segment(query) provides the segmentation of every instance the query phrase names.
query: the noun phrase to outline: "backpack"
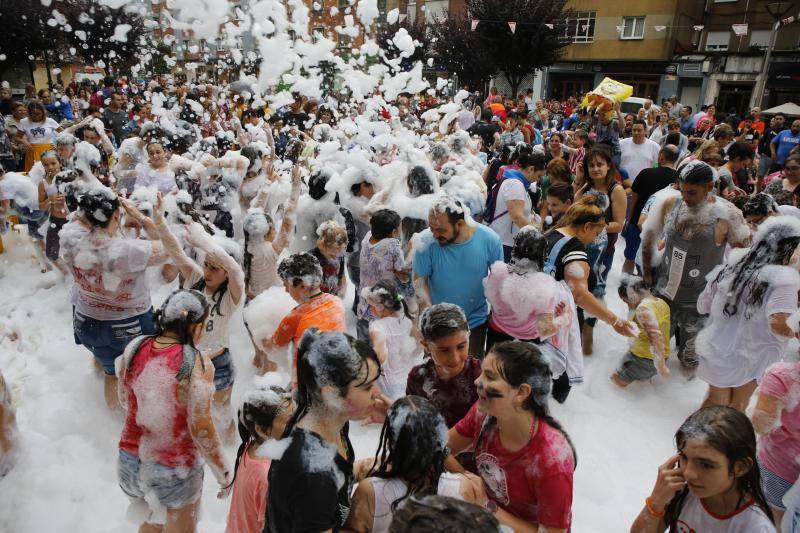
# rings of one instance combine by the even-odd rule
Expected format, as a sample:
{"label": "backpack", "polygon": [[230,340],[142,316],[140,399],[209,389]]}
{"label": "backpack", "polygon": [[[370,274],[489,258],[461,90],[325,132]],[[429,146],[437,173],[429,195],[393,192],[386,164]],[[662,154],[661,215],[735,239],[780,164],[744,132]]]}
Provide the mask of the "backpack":
{"label": "backpack", "polygon": [[500,218],[508,214],[507,210],[495,215],[496,209],[497,198],[499,194],[500,188],[504,181],[508,179],[516,179],[522,183],[527,194],[530,184],[518,170],[514,169],[506,169],[502,177],[496,180],[489,191],[487,196],[486,205],[483,215],[483,220],[487,225]]}
{"label": "backpack", "polygon": [[543,272],[553,277],[555,277],[557,269],[557,260],[561,250],[563,247],[573,237],[567,236],[563,236],[553,247],[549,252],[543,268]]}

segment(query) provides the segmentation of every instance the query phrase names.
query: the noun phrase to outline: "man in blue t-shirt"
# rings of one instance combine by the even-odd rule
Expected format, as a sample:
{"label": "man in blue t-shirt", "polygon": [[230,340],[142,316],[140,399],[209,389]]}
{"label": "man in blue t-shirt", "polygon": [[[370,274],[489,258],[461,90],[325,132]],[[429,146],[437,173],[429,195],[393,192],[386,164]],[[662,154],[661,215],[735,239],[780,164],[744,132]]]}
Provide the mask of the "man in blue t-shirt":
{"label": "man in blue t-shirt", "polygon": [[791,125],[791,129],[782,131],[772,140],[771,145],[772,159],[778,166],[782,167],[791,150],[800,144],[800,119],[795,119]]}
{"label": "man in blue t-shirt", "polygon": [[495,232],[465,216],[465,208],[460,201],[449,196],[442,196],[432,206],[428,216],[429,228],[422,232],[414,253],[413,268],[415,276],[421,283],[423,291],[427,292],[430,303],[437,304],[446,302],[459,305],[467,316],[470,332],[470,355],[479,358],[483,357],[489,308],[484,292],[483,281],[493,263],[503,260],[503,250],[501,241]]}

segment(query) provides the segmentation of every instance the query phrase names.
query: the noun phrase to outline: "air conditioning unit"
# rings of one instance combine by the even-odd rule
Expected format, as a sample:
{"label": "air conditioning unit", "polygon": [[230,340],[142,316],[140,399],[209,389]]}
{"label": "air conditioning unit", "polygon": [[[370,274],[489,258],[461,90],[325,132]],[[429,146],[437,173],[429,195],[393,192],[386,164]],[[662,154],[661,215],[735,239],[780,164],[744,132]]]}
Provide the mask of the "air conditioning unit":
{"label": "air conditioning unit", "polygon": [[702,64],[702,71],[704,74],[708,74],[711,70],[711,61],[707,60],[704,60]]}

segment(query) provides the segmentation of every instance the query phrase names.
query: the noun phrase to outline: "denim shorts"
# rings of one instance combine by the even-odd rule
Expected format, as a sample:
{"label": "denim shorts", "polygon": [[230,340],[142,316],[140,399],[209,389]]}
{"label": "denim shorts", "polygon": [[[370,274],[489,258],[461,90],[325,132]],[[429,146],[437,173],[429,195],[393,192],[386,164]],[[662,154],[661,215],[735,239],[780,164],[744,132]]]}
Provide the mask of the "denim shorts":
{"label": "denim shorts", "polygon": [[235,378],[235,369],[231,354],[227,348],[223,353],[211,359],[213,365],[215,370],[214,379],[215,390],[218,392],[232,388]]}
{"label": "denim shorts", "polygon": [[115,375],[115,359],[121,355],[130,341],[139,336],[156,334],[152,308],[146,312],[140,315],[125,319],[103,321],[84,316],[76,311],[73,318],[73,330],[76,343],[86,346],[99,361],[107,375]]}
{"label": "denim shorts", "polygon": [[624,255],[625,259],[633,261],[635,259],[641,243],[641,235],[638,226],[634,223],[627,223],[623,232],[623,236],[625,239],[625,244]]}
{"label": "denim shorts", "polygon": [[118,479],[121,489],[130,497],[136,499],[145,499],[145,495],[154,494],[161,505],[171,509],[178,509],[198,501],[202,493],[204,471],[202,460],[190,468],[182,467],[169,467],[153,462],[142,463],[139,457],[120,449],[118,461]]}

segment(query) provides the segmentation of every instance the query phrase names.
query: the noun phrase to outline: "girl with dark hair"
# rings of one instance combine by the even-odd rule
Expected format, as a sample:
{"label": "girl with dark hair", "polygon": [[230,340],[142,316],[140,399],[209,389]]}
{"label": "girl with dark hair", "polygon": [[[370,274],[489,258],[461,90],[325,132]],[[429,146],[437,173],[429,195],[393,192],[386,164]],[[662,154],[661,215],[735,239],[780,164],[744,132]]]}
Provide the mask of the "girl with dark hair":
{"label": "girl with dark hair", "polygon": [[477,489],[485,499],[481,480],[476,476],[444,472],[444,462],[447,456],[447,427],[443,418],[434,405],[424,398],[413,396],[406,396],[395,401],[389,409],[382,429],[377,452],[367,477],[358,484],[353,495],[352,506],[346,528],[357,533],[387,533],[395,512],[410,498],[435,494],[452,497],[474,503],[478,498]]}
{"label": "girl with dark hair", "polygon": [[405,395],[408,375],[412,368],[421,362],[422,351],[418,339],[418,333],[415,328],[405,300],[397,284],[392,280],[383,279],[370,287],[362,288],[362,296],[369,306],[375,319],[369,322],[369,336],[371,343],[377,354],[382,366],[382,374],[377,383],[382,393],[394,400]]}
{"label": "girl with dark hair", "polygon": [[789,316],[797,310],[800,278],[797,271],[800,264],[800,221],[790,216],[771,217],[758,228],[752,246],[743,254],[732,254],[727,263],[719,266],[708,275],[708,284],[697,300],[698,312],[711,315],[697,337],[696,348],[699,357],[698,376],[709,385],[709,393],[704,405],[726,405],[744,411],[753,392],[768,366],[782,359],[789,340],[795,333],[788,323]]}
{"label": "girl with dark hair", "polygon": [[290,442],[280,458],[273,460],[269,476],[268,511],[266,531],[273,533],[288,533],[296,531],[340,531],[349,513],[351,488],[354,481],[353,474],[354,453],[349,437],[349,422],[367,419],[372,410],[376,392],[374,384],[380,374],[380,364],[374,351],[365,343],[339,332],[319,332],[312,328],[304,334],[299,346],[297,370],[298,382],[296,412],[287,425],[284,436],[290,438]]}
{"label": "girl with dark hair", "polygon": [[583,382],[583,366],[576,309],[574,300],[566,284],[560,283],[543,271],[547,255],[547,239],[533,226],[524,226],[515,237],[509,264],[499,261],[493,264],[483,282],[487,299],[491,305],[487,334],[487,351],[497,342],[515,339],[535,343],[550,356],[552,374],[557,379],[553,387],[554,396],[560,403],[565,400],[571,385]]}
{"label": "girl with dark hair", "polygon": [[[197,291],[179,290],[171,294],[156,313],[156,330],[154,335],[137,337],[128,346],[117,364],[119,401],[127,412],[119,444],[118,475],[120,488],[133,500],[152,506],[149,516],[138,531],[195,532],[203,483],[203,464],[207,462],[222,490],[230,484],[230,471],[211,415],[213,366],[194,346],[194,340],[200,333],[208,312],[208,300]],[[166,506],[166,522],[160,525],[154,515]]]}
{"label": "girl with dark hair", "polygon": [[567,162],[570,158],[572,150],[570,147],[565,144],[565,139],[563,134],[559,132],[554,132],[549,137],[547,143],[547,151],[545,155],[545,164],[549,164],[553,159],[561,159]]}
{"label": "girl with dark hair", "polygon": [[[60,233],[60,256],[72,273],[76,284],[70,297],[74,308],[73,326],[76,343],[86,345],[105,371],[105,398],[107,404],[112,411],[119,407],[116,391],[117,383],[114,366],[115,359],[121,355],[129,341],[139,335],[152,333],[154,328],[151,298],[145,275],[146,268],[161,263],[166,257],[152,221],[139,212],[133,204],[117,197],[108,187],[96,186],[79,197],[80,216],[64,225]],[[151,240],[124,238],[119,231],[122,216],[121,205],[127,216],[133,218],[143,226]]]}
{"label": "girl with dark hair", "polygon": [[[548,404],[552,378],[548,360],[534,344],[516,341],[495,344],[482,362],[482,373],[477,380],[478,400],[468,413],[448,434],[448,444],[454,454],[473,448],[478,472],[484,483],[488,500],[484,504],[500,522],[516,531],[562,532],[570,529],[573,492],[573,474],[576,463],[575,451],[568,436],[550,414]],[[449,465],[459,471],[457,462],[450,460]]]}
{"label": "girl with dark hair", "polygon": [[678,452],[659,467],[656,483],[642,510],[631,527],[631,533],[650,533],[694,531],[706,533],[775,533],[775,527],[772,523],[772,515],[762,490],[756,455],[756,437],[751,423],[743,413],[726,406],[704,407],[691,415],[678,430],[675,437]]}
{"label": "girl with dark hair", "polygon": [[[268,475],[271,463],[269,456],[270,446],[277,445],[288,421],[294,413],[294,405],[290,392],[274,386],[267,389],[255,389],[246,394],[238,414],[238,431],[242,442],[238,450],[234,472],[234,478],[231,484],[233,491],[227,522],[226,533],[261,533],[265,525],[268,483]],[[262,448],[267,441],[271,442]]]}
{"label": "girl with dark hair", "polygon": [[24,170],[28,172],[40,158],[43,153],[54,148],[56,134],[63,130],[56,121],[48,117],[45,107],[39,100],[33,100],[27,105],[28,111],[28,116],[20,120],[17,129],[17,141],[26,148]]}
{"label": "girl with dark hair", "polygon": [[[610,151],[605,147],[595,147],[586,153],[583,163],[584,184],[578,184],[576,199],[587,193],[595,194],[604,199],[604,217],[606,224],[604,229],[593,242],[587,246],[588,261],[595,273],[597,282],[592,292],[600,300],[605,296],[606,278],[613,262],[613,253],[618,236],[622,229],[625,219],[627,204],[627,199],[624,188],[617,180],[618,173]],[[584,355],[593,354],[593,329],[596,322],[596,318],[590,317],[585,320],[582,326],[582,343]]]}
{"label": "girl with dark hair", "polygon": [[232,357],[228,347],[230,343],[228,323],[241,302],[244,291],[243,273],[235,257],[239,256],[237,243],[223,238],[214,241],[199,224],[188,225],[186,232],[186,242],[204,255],[202,267],[188,257],[168,226],[163,215],[163,197],[159,197],[154,212],[158,234],[168,254],[182,276],[182,287],[201,291],[210,301],[210,309],[197,340],[197,347],[203,355],[209,358],[215,369],[214,378],[215,392],[214,396],[215,418],[226,442],[234,438],[235,427],[230,404],[230,398],[235,376],[235,370]]}

